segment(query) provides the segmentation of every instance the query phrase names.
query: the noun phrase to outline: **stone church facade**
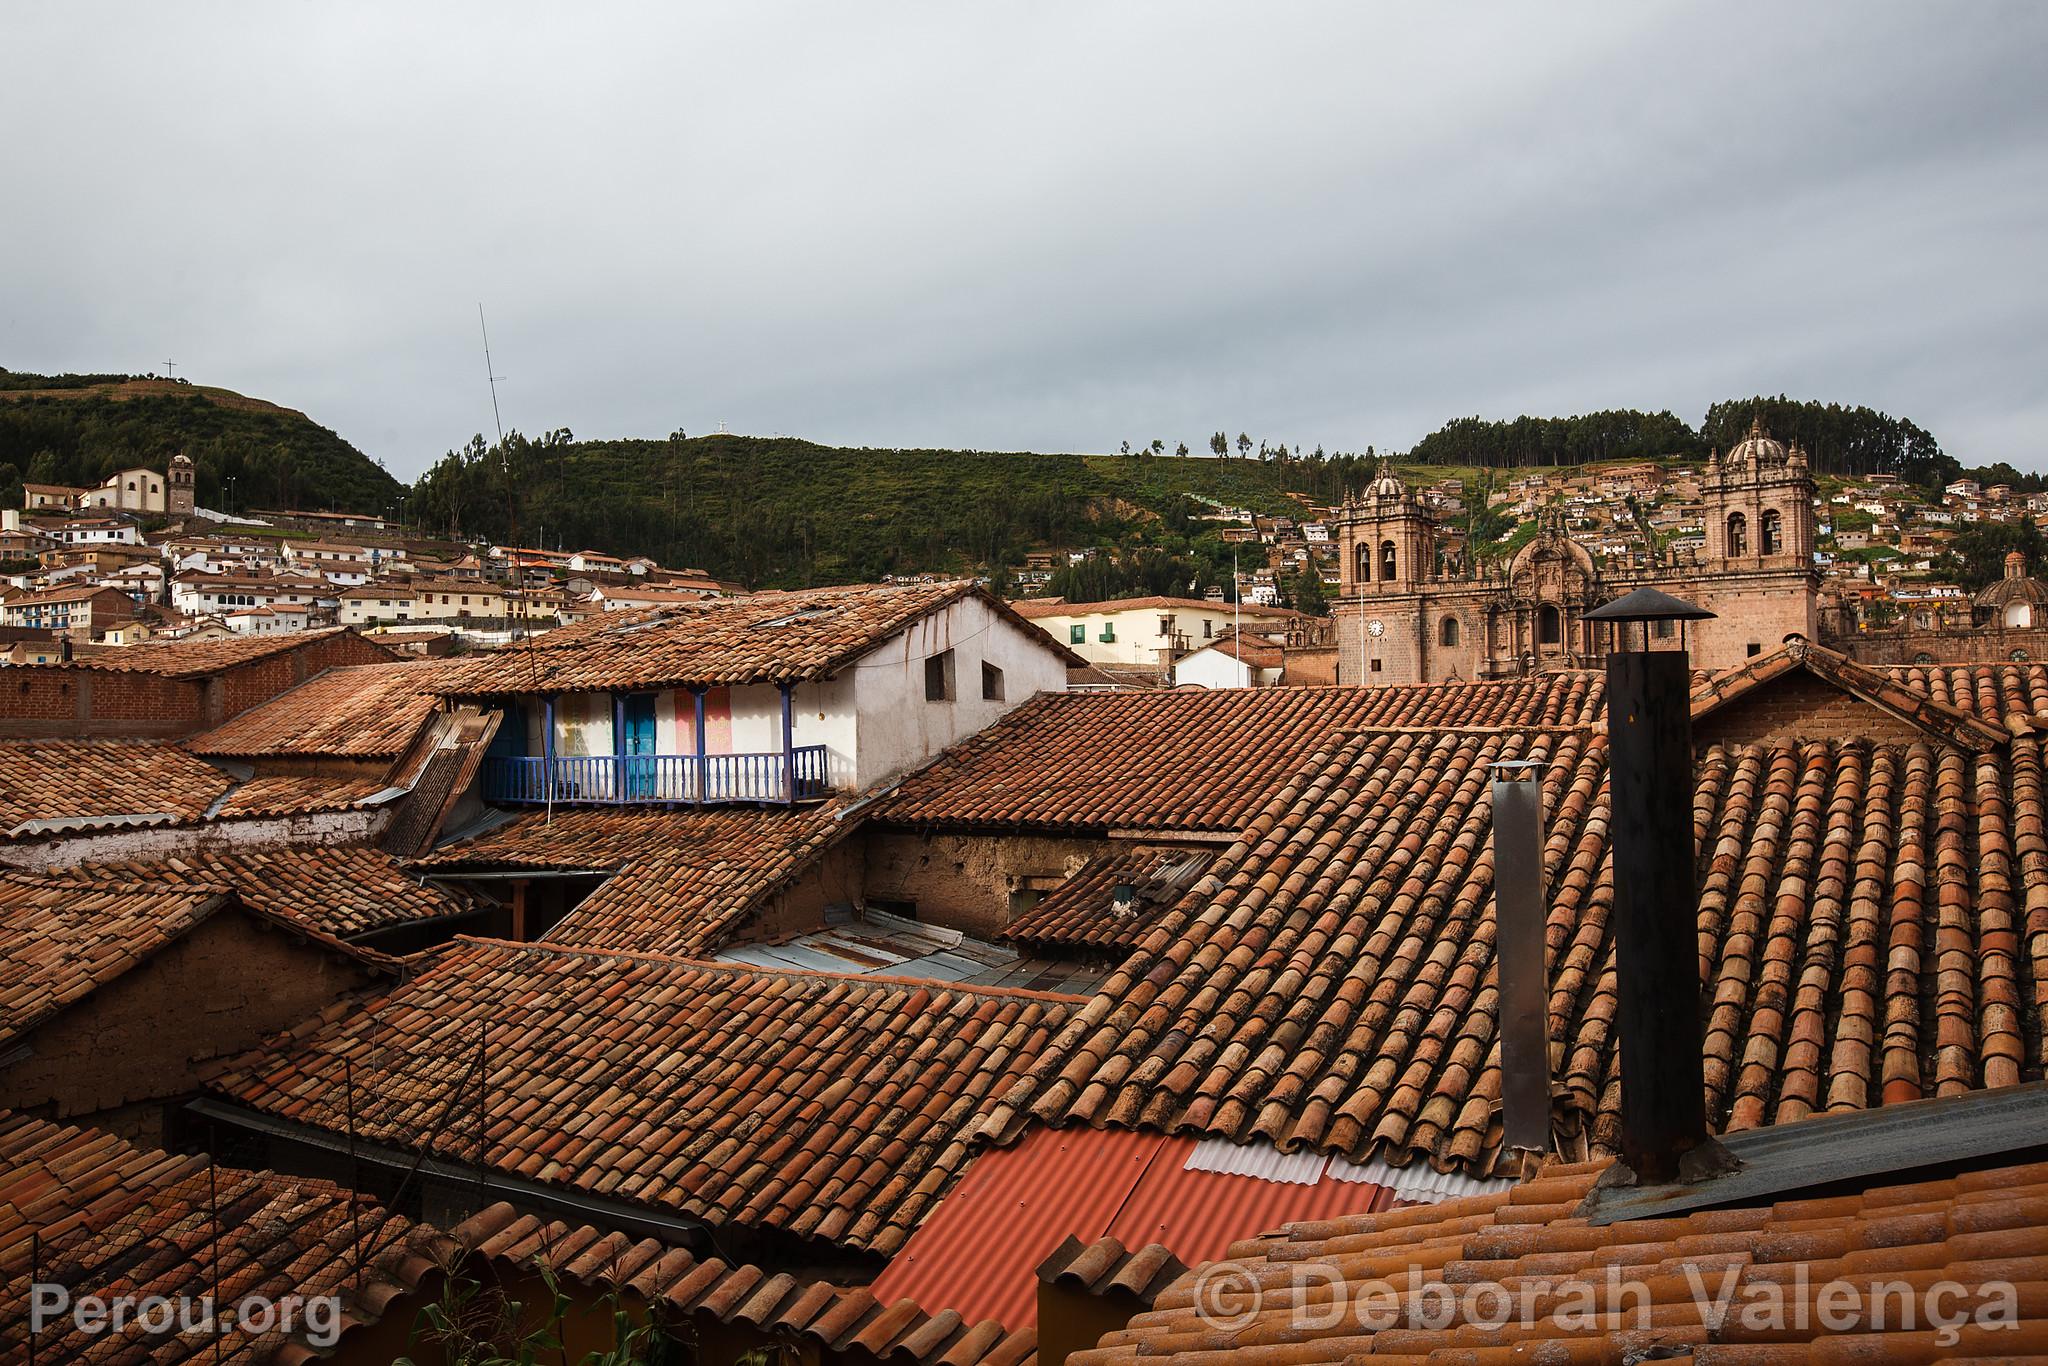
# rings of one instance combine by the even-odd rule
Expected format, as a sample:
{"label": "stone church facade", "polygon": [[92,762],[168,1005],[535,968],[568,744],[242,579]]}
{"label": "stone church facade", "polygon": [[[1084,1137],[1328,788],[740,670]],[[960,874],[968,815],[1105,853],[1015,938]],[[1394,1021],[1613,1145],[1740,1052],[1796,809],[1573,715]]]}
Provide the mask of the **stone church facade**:
{"label": "stone church facade", "polygon": [[[1754,427],[1727,455],[1710,457],[1702,484],[1706,528],[1704,549],[1683,559],[1603,565],[1568,534],[1557,515],[1542,515],[1539,532],[1506,563],[1475,570],[1439,553],[1437,524],[1432,514],[1385,465],[1364,495],[1344,505],[1335,520],[1343,567],[1341,594],[1332,609],[1338,650],[1338,682],[1365,686],[1508,678],[1551,670],[1594,666],[1604,662],[1609,632],[1584,614],[1639,587],[1654,587],[1714,612],[1716,619],[1689,624],[1683,634],[1695,668],[1723,669],[1775,648],[1790,636],[1819,639],[1820,580],[1815,568],[1814,484],[1807,457]],[[1678,648],[1680,632],[1669,627],[1650,648]]]}

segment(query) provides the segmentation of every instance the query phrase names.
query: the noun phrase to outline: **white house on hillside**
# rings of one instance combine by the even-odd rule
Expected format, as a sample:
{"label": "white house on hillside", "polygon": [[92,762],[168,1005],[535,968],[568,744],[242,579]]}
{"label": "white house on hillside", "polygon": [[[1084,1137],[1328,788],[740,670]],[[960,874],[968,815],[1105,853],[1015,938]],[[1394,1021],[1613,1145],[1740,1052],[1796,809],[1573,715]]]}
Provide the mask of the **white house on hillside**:
{"label": "white house on hillside", "polygon": [[1281,635],[1292,613],[1280,608],[1192,599],[1156,596],[1089,603],[1071,603],[1062,599],[1022,600],[1012,604],[1020,615],[1030,620],[1053,639],[1095,664],[1166,667],[1181,655],[1222,637],[1240,622],[1245,633],[1270,632]]}

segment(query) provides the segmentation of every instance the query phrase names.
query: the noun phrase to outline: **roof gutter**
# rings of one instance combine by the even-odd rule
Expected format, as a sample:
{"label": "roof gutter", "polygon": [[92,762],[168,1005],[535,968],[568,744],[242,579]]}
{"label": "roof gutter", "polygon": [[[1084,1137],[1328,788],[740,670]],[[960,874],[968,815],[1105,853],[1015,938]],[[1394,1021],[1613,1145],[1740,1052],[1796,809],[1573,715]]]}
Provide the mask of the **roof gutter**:
{"label": "roof gutter", "polygon": [[573,1192],[485,1168],[435,1159],[404,1149],[358,1139],[352,1146],[344,1135],[278,1118],[228,1102],[201,1096],[182,1107],[192,1117],[316,1152],[364,1163],[404,1176],[406,1172],[479,1191],[478,1211],[499,1198],[524,1209],[537,1210],[578,1223],[618,1229],[640,1237],[685,1243],[693,1254],[720,1256],[712,1226],[704,1221]]}

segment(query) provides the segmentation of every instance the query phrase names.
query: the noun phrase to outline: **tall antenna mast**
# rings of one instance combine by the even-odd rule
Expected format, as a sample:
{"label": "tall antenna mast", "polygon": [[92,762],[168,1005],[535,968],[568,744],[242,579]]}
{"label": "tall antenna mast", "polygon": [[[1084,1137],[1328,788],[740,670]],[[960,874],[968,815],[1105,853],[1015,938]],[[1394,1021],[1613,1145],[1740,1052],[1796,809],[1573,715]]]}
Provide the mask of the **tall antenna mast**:
{"label": "tall antenna mast", "polygon": [[483,305],[479,302],[479,320],[486,362],[487,378],[490,388],[493,406],[494,420],[501,449],[504,442],[504,436],[495,385],[499,377],[495,375],[489,351],[487,326],[485,322]]}

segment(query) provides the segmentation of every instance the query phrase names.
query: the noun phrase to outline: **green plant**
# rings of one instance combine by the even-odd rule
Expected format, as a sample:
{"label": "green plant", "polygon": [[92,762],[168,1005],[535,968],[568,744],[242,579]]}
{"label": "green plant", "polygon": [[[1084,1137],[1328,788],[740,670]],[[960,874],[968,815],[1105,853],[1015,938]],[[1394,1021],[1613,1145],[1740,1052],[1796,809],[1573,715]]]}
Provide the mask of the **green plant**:
{"label": "green plant", "polygon": [[[450,1366],[540,1366],[543,1361],[568,1366],[563,1329],[574,1305],[549,1267],[534,1264],[549,1297],[544,1314],[534,1321],[524,1303],[471,1277],[450,1275],[439,1298],[421,1308],[408,1339],[413,1346],[431,1346],[436,1357]],[[583,1353],[573,1366],[668,1366],[669,1361],[684,1359],[671,1353],[672,1342],[650,1315],[636,1319],[615,1289],[602,1298],[611,1318],[610,1345]],[[393,1366],[416,1366],[411,1356],[397,1358]]]}

